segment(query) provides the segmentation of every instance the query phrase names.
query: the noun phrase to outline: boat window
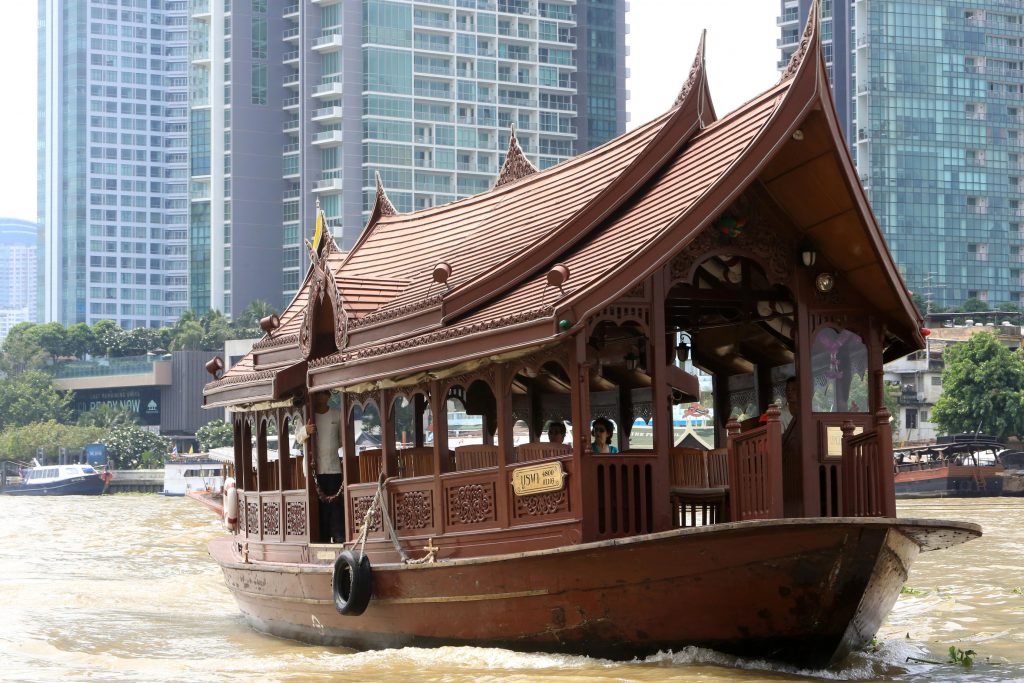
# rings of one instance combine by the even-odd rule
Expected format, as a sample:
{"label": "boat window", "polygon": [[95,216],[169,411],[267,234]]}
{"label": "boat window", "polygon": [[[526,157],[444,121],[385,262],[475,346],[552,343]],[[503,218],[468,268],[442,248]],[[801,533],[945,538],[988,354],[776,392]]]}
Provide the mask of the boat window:
{"label": "boat window", "polygon": [[[628,321],[624,322],[602,321],[595,328],[588,341],[588,359],[591,364],[589,376],[591,421],[601,416],[610,420],[616,426],[611,445],[620,450],[640,449],[649,450],[652,446],[649,438],[645,438],[647,420],[651,414],[651,376],[649,368],[650,343],[639,322]],[[638,419],[646,426],[633,438],[632,427]]]}
{"label": "boat window", "polygon": [[[512,428],[513,445],[517,446],[531,441],[530,430],[525,420],[520,419],[515,421]],[[543,438],[546,440],[546,433]]]}
{"label": "boat window", "polygon": [[548,442],[548,426],[553,422],[561,422],[567,426],[565,444],[572,444],[572,431],[568,427],[571,410],[571,388],[568,374],[559,362],[549,361],[539,367],[526,366],[515,369],[510,389],[511,416],[504,418],[514,422],[513,431],[514,446],[529,442]]}
{"label": "boat window", "polygon": [[867,348],[860,337],[850,330],[824,327],[817,332],[812,349],[813,394],[812,407],[815,412],[829,413],[844,412],[865,412],[869,411],[867,369],[868,365]]}
{"label": "boat window", "polygon": [[89,466],[83,466],[81,469],[83,473],[87,474],[91,474],[96,473],[96,471],[93,467]]}
{"label": "boat window", "polygon": [[636,417],[632,423],[630,431],[628,435],[628,450],[653,450],[653,440],[654,418],[648,421],[641,417]]}
{"label": "boat window", "polygon": [[395,447],[400,450],[428,445],[427,440],[428,431],[432,428],[428,396],[418,393],[411,397],[399,396],[394,399],[392,406],[392,418]]}
{"label": "boat window", "polygon": [[351,416],[357,453],[366,450],[380,449],[381,445],[381,426],[380,415],[376,404],[370,401],[364,407],[357,404],[352,407]]}
{"label": "boat window", "polygon": [[283,422],[284,427],[283,431],[288,435],[289,453],[289,459],[282,471],[282,488],[288,490],[298,490],[306,488],[305,473],[303,455],[303,446],[297,440],[297,431],[302,422],[297,417],[289,417]]}

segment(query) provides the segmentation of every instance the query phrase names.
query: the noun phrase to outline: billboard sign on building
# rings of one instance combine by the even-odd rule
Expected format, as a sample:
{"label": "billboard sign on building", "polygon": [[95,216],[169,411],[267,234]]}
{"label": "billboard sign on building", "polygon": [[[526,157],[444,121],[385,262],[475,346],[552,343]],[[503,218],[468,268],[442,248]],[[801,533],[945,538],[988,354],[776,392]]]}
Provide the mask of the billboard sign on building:
{"label": "billboard sign on building", "polygon": [[96,408],[102,405],[108,405],[117,409],[127,408],[137,418],[140,425],[160,426],[160,389],[156,387],[131,387],[129,388],[90,389],[75,390],[72,404],[74,409],[80,414]]}

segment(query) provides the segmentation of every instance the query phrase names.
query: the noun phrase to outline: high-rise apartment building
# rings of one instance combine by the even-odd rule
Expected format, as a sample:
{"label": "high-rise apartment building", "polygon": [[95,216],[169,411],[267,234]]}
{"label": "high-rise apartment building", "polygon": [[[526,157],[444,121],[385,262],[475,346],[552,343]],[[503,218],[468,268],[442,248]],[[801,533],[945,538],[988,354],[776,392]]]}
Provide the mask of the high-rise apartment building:
{"label": "high-rise apartment building", "polygon": [[9,218],[0,218],[0,344],[7,335],[11,327],[22,322],[36,322],[37,310],[37,275],[36,262],[38,238],[37,226],[31,222]]}
{"label": "high-rise apartment building", "polygon": [[[861,179],[896,260],[910,288],[938,306],[957,306],[974,297],[994,306],[1005,303],[1024,304],[1024,51],[1024,0],[822,0],[823,19],[831,16],[833,86]],[[779,43],[784,60],[800,40],[795,23],[804,19],[811,0],[782,0]],[[838,46],[839,35],[848,41],[845,47]]]}
{"label": "high-rise apartment building", "polygon": [[234,315],[256,298],[281,306],[294,294],[309,261],[303,245],[318,200],[342,249],[349,249],[359,237],[373,203],[377,173],[399,212],[430,207],[491,188],[503,163],[513,125],[522,148],[534,164],[543,169],[619,134],[625,130],[625,0],[308,0],[277,2],[262,0],[193,0],[191,6],[190,126],[191,130],[190,305],[195,310],[214,308]]}
{"label": "high-rise apartment building", "polygon": [[112,319],[125,328],[161,326],[176,320],[187,307],[188,187],[188,1],[181,0],[39,0],[39,136],[40,150],[39,217],[46,242],[42,260],[43,319],[67,324]]}

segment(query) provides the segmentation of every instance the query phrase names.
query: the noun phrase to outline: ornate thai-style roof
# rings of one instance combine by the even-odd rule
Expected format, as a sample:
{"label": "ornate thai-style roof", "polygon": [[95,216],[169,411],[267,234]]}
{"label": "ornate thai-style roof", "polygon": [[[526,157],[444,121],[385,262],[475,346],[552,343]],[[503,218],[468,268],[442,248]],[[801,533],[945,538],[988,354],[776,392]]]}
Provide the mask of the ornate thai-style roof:
{"label": "ornate thai-style roof", "polygon": [[[845,146],[832,102],[818,40],[816,12],[812,12],[805,35],[807,47],[794,57],[791,75],[720,120],[716,120],[704,69],[704,38],[674,108],[652,121],[596,149],[548,169],[496,184],[490,191],[442,206],[402,215],[387,213],[379,197],[364,234],[350,254],[328,256],[321,266],[332,275],[347,323],[336,350],[309,361],[309,386],[349,386],[551,342],[562,334],[573,334],[587,317],[637,286],[657,268],[696,249],[706,251],[709,225],[743,195],[755,190],[788,218],[793,234],[785,239],[754,229],[742,239],[771,262],[792,261],[795,239],[809,239],[860,297],[888,319],[894,341],[889,355],[920,344],[919,320],[872,215]],[[309,276],[272,336],[290,340],[306,319],[315,274]],[[570,275],[560,286],[549,285],[548,272],[556,265],[564,266]],[[262,370],[259,356],[248,372]]]}
{"label": "ornate thai-style roof", "polygon": [[515,134],[515,127],[513,123],[511,130],[509,145],[504,162],[494,186],[496,188],[537,172],[536,168],[526,156]]}

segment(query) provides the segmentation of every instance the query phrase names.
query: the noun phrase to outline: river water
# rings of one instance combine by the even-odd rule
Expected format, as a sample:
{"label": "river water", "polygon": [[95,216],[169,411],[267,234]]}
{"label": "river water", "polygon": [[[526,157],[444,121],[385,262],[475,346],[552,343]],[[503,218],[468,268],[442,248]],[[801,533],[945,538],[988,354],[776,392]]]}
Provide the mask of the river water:
{"label": "river water", "polygon": [[[1024,530],[1024,497],[906,502],[899,505],[899,516],[958,519],[982,523],[985,537],[954,549],[920,555],[895,609],[878,634],[876,647],[825,671],[801,671],[692,648],[627,664],[580,657],[525,654],[477,648],[410,649],[363,653],[305,645],[258,634],[245,625],[223,583],[222,574],[206,553],[206,542],[222,532],[212,513],[189,499],[144,494],[95,497],[34,498],[0,496],[0,680],[7,681],[360,681],[699,681],[703,682],[841,680],[944,681],[1024,681]],[[979,653],[971,667],[948,663],[950,646]]]}

